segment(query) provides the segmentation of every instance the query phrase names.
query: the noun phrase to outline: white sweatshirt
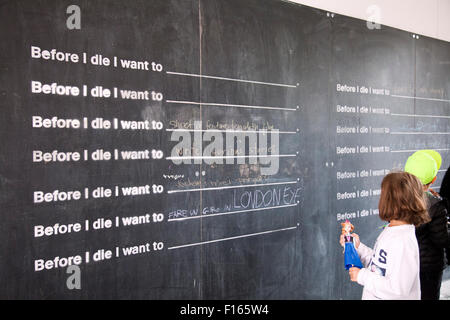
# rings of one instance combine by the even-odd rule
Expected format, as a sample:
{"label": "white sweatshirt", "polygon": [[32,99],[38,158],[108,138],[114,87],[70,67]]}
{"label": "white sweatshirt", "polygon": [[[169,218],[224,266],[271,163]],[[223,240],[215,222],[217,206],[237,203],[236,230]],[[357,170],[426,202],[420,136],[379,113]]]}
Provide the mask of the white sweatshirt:
{"label": "white sweatshirt", "polygon": [[419,250],[415,232],[415,227],[410,224],[397,226],[385,227],[377,239],[373,250],[361,243],[357,249],[357,251],[365,268],[361,269],[358,274],[357,281],[360,285],[364,286],[362,298],[364,300],[382,299],[389,300],[420,300],[421,294],[420,290],[419,267]]}

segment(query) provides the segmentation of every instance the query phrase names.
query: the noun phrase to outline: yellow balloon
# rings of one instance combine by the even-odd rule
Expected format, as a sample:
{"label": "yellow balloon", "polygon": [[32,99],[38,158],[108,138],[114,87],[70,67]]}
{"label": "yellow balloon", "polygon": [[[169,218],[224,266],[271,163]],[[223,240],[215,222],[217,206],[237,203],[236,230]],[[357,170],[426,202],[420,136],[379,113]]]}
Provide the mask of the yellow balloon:
{"label": "yellow balloon", "polygon": [[429,184],[434,178],[437,174],[438,170],[438,166],[436,160],[425,150],[420,150],[411,155],[408,159],[405,165],[404,171],[412,174],[416,176],[421,181],[423,185]]}
{"label": "yellow balloon", "polygon": [[437,151],[433,150],[421,150],[431,156],[436,162],[438,171],[440,169],[442,162],[442,158],[440,154]]}

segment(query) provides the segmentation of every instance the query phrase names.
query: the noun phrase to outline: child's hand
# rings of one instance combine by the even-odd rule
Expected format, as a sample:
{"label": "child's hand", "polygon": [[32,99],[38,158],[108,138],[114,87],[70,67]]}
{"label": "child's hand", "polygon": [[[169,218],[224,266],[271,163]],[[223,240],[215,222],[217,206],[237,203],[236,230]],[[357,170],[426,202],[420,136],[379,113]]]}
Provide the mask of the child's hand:
{"label": "child's hand", "polygon": [[358,274],[360,270],[359,268],[353,267],[349,269],[350,280],[354,282],[357,282]]}

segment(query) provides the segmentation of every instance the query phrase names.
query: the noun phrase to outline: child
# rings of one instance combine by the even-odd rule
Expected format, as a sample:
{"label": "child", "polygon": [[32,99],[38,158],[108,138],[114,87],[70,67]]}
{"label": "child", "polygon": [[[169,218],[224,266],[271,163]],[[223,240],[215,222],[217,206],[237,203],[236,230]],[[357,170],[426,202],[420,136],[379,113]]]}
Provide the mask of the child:
{"label": "child", "polygon": [[[421,183],[415,176],[405,172],[393,172],[384,177],[381,186],[381,194],[379,202],[379,215],[382,220],[390,222],[379,235],[373,250],[361,243],[357,234],[352,234],[355,241],[355,246],[362,262],[366,267],[361,269],[353,267],[349,269],[350,280],[364,286],[362,300],[377,299],[383,299],[420,300],[419,259],[419,250],[415,233],[415,226],[421,225],[429,220]],[[343,234],[341,236],[340,245],[344,244]]]}

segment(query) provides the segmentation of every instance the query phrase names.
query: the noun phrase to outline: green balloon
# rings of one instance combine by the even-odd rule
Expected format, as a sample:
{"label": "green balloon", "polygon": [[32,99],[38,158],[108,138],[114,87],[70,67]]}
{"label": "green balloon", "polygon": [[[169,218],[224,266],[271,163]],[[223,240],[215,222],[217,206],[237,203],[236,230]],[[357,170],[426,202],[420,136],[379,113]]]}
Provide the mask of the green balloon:
{"label": "green balloon", "polygon": [[431,156],[436,162],[438,171],[440,169],[442,162],[442,158],[440,154],[437,151],[433,150],[421,150]]}
{"label": "green balloon", "polygon": [[419,150],[409,157],[405,165],[404,171],[414,175],[421,181],[423,185],[429,184],[434,178],[437,174],[438,170],[438,165],[434,157],[430,155],[429,150]]}

